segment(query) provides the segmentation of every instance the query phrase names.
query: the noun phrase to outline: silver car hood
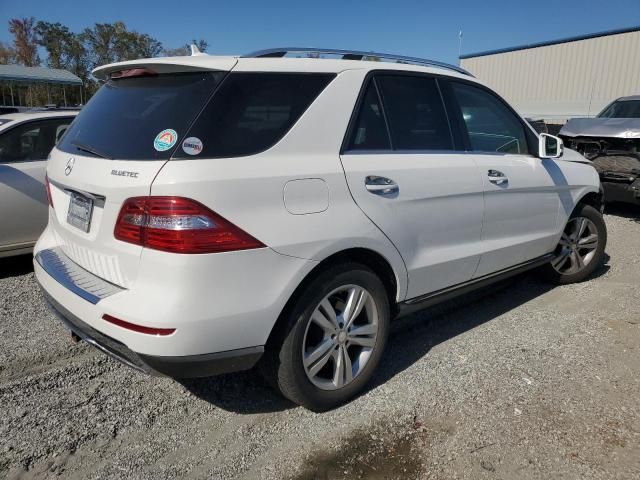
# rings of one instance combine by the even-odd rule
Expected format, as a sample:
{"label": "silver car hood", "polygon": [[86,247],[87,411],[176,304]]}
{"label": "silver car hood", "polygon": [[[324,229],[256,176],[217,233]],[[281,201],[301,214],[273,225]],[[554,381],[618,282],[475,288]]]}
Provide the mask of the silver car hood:
{"label": "silver car hood", "polygon": [[563,149],[563,153],[559,160],[567,161],[586,164],[592,164],[591,160],[588,159],[576,151],[571,149],[564,146]]}
{"label": "silver car hood", "polygon": [[585,136],[590,137],[610,137],[617,138],[640,139],[640,118],[576,118],[568,121],[562,128],[559,133],[561,135],[571,137]]}

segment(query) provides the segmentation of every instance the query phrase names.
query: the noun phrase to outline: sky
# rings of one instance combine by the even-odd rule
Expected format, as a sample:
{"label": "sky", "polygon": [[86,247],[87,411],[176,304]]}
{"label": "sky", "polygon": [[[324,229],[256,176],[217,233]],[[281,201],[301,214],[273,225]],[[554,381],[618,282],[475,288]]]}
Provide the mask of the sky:
{"label": "sky", "polygon": [[429,1],[391,0],[381,1],[327,0],[320,2],[261,0],[224,2],[213,0],[157,0],[151,1],[123,0],[0,0],[0,42],[12,41],[7,25],[9,18],[33,16],[38,20],[63,23],[76,33],[93,24],[123,20],[130,29],[149,34],[162,42],[165,47],[174,48],[190,42],[194,38],[204,38],[209,44],[209,54],[240,54],[271,47],[294,46],[334,48],[373,51],[428,58],[454,63],[458,63],[459,31],[463,31],[462,50],[464,54],[640,25],[640,0],[449,0]]}

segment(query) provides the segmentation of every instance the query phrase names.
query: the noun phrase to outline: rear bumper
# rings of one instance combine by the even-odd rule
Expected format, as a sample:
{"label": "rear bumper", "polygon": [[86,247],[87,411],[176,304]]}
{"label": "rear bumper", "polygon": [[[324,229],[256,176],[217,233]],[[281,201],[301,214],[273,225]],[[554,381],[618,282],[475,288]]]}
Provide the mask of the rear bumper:
{"label": "rear bumper", "polygon": [[43,290],[43,294],[54,314],[64,323],[66,327],[83,340],[118,361],[139,371],[150,374],[158,374],[176,378],[184,378],[205,377],[250,369],[257,363],[264,351],[264,347],[259,346],[201,355],[166,357],[140,354],[133,351],[120,342],[94,329],[74,315],[57,302]]}
{"label": "rear bumper", "polygon": [[[42,235],[35,249],[34,273],[37,280],[44,291],[74,317],[101,334],[120,343],[140,357],[147,356],[149,365],[156,365],[155,358],[207,359],[215,352],[215,357],[228,358],[230,352],[239,352],[265,344],[278,317],[292,293],[316,262],[282,255],[266,248],[208,255],[182,255],[153,251],[143,252],[135,278],[126,285],[113,285],[98,277],[70,256],[72,250],[61,245],[50,225]],[[171,335],[154,335],[133,330],[104,320],[104,314],[138,326],[163,329],[176,329]]]}

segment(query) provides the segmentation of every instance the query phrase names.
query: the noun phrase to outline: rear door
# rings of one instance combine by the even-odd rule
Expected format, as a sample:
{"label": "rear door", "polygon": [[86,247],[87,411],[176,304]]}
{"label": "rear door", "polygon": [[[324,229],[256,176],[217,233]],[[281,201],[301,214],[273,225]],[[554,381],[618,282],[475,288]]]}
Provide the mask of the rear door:
{"label": "rear door", "polygon": [[46,226],[47,214],[47,200],[44,182],[47,157],[58,139],[71,122],[74,117],[60,117],[49,119],[27,121],[8,128],[0,134],[0,220],[2,224],[0,231],[0,249],[10,249],[34,243]]}
{"label": "rear door", "polygon": [[451,117],[457,117],[464,131],[469,156],[473,156],[480,170],[485,192],[484,199],[485,209],[482,239],[484,252],[475,276],[480,277],[530,260],[552,251],[557,233],[557,221],[560,205],[561,172],[553,160],[537,158],[537,137],[517,114],[499,97],[484,87],[466,82],[450,80],[449,85],[443,86],[447,100],[451,105]]}
{"label": "rear door", "polygon": [[123,287],[128,287],[135,281],[142,247],[114,239],[114,229],[118,215],[125,200],[131,197],[148,196],[154,178],[176,149],[181,147],[186,133],[227,72],[202,70],[182,72],[157,72],[154,66],[112,72],[111,76],[81,112],[51,156],[48,169],[54,207],[50,220],[50,224],[63,251],[78,264],[100,277]]}
{"label": "rear door", "polygon": [[483,206],[483,184],[473,158],[457,150],[459,140],[451,130],[436,79],[425,75],[378,73],[366,82],[341,157],[349,187],[355,201],[363,211],[389,238],[400,252],[407,266],[409,284],[407,299],[470,280],[479,262]]}

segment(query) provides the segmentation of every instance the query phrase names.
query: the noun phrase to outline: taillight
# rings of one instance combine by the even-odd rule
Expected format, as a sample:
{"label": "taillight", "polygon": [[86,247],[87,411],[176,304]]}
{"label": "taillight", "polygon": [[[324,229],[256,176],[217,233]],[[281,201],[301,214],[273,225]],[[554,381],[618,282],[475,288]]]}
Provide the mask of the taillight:
{"label": "taillight", "polygon": [[102,319],[108,322],[123,328],[140,333],[151,335],[161,336],[165,336],[170,335],[175,332],[176,328],[156,328],[143,326],[131,323],[117,318],[107,314],[104,314]]}
{"label": "taillight", "polygon": [[139,245],[147,248],[177,253],[193,254],[202,253],[215,253],[265,247],[262,243],[241,229],[198,202],[186,198],[165,196],[167,197],[137,197],[126,200],[119,214],[114,231],[115,239]]}
{"label": "taillight", "polygon": [[45,175],[45,184],[48,202],[49,206],[53,208],[53,203],[52,199],[50,181],[49,183],[48,177],[49,176]]}

